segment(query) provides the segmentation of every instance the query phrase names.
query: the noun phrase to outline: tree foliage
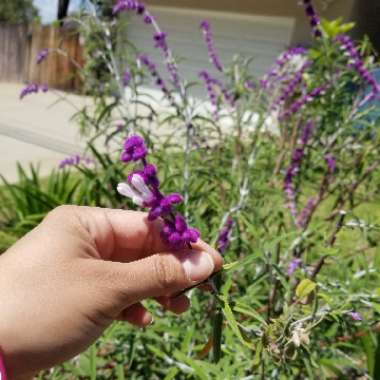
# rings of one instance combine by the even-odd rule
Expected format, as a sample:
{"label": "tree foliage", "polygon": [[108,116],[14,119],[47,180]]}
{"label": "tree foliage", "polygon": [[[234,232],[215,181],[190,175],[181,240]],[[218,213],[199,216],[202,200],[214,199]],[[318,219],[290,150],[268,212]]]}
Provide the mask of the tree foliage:
{"label": "tree foliage", "polygon": [[34,5],[32,0],[13,0],[11,1],[0,1],[0,22],[15,23],[23,22],[27,22],[38,18],[39,14],[37,9]]}

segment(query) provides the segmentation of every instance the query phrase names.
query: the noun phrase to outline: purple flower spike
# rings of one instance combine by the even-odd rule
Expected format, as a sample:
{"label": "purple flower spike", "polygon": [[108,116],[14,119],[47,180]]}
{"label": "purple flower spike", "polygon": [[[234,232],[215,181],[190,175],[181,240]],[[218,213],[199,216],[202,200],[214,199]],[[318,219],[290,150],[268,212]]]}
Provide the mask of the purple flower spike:
{"label": "purple flower spike", "polygon": [[380,96],[380,86],[377,82],[375,77],[372,75],[370,73],[366,67],[362,57],[360,53],[354,43],[349,36],[345,35],[338,35],[335,40],[341,45],[343,51],[345,52],[349,59],[348,66],[351,69],[355,70],[366,84],[370,86],[372,90],[370,96],[371,98],[375,98]]}
{"label": "purple flower spike", "polygon": [[296,72],[295,77],[290,80],[282,91],[280,95],[273,103],[272,109],[276,109],[285,104],[287,100],[291,98],[297,90],[302,82],[305,71],[311,66],[312,62],[310,61],[306,61],[298,72]]}
{"label": "purple flower spike", "polygon": [[46,85],[39,85],[35,83],[31,83],[33,84],[29,84],[23,88],[20,94],[20,98],[21,100],[26,96],[35,93],[35,94],[41,91],[41,92],[45,92],[44,93],[48,91],[48,86]]}
{"label": "purple flower spike", "polygon": [[346,314],[348,315],[355,321],[363,321],[363,318],[361,314],[357,312],[353,311],[349,312]]}
{"label": "purple flower spike", "polygon": [[46,48],[46,49],[41,50],[37,55],[37,62],[35,63],[39,64],[43,62],[45,60],[49,53],[49,49]]}
{"label": "purple flower spike", "polygon": [[174,193],[167,195],[162,194],[159,188],[160,184],[157,175],[157,168],[152,164],[148,163],[146,159],[147,151],[144,140],[141,136],[133,135],[126,139],[121,159],[123,162],[136,161],[140,161],[142,168],[134,171],[128,176],[128,181],[119,184],[117,190],[120,194],[131,199],[136,205],[149,209],[148,220],[153,221],[161,217],[164,223],[161,233],[162,240],[174,249],[181,249],[187,247],[191,248],[191,243],[195,243],[200,237],[199,231],[188,226],[183,216],[175,212],[174,207],[184,201],[182,197],[179,193]]}
{"label": "purple flower spike", "polygon": [[95,162],[91,159],[91,158],[83,156],[78,155],[74,155],[66,158],[59,163],[59,169],[63,169],[67,167],[74,166],[78,165],[82,163],[83,164],[89,165]]}
{"label": "purple flower spike", "polygon": [[230,244],[231,232],[233,225],[233,220],[230,218],[228,218],[225,224],[221,230],[220,230],[217,241],[217,249],[220,253],[224,253],[229,245]]}
{"label": "purple flower spike", "polygon": [[321,37],[322,33],[320,28],[320,24],[321,22],[319,17],[311,0],[303,0],[303,4],[305,9],[306,16],[308,17],[310,25],[312,29],[312,34],[317,38]]}
{"label": "purple flower spike", "polygon": [[302,263],[302,260],[300,258],[296,258],[292,260],[291,260],[288,266],[287,273],[287,274],[289,277],[293,275],[295,271],[299,268]]}
{"label": "purple flower spike", "polygon": [[141,64],[147,67],[152,77],[155,78],[155,84],[158,85],[163,93],[171,103],[174,103],[174,100],[164,80],[160,75],[155,64],[151,61],[147,55],[139,55],[139,60]]}
{"label": "purple flower spike", "polygon": [[294,115],[308,103],[312,102],[317,98],[325,93],[326,87],[316,87],[308,93],[304,95],[292,103],[279,117],[280,121],[282,121],[289,118]]}
{"label": "purple flower spike", "polygon": [[233,108],[235,107],[235,101],[232,94],[228,90],[221,81],[213,77],[205,70],[204,70],[199,73],[199,77],[204,81],[209,97],[210,101],[212,105],[215,109],[214,114],[217,115],[218,107],[218,98],[220,94],[226,102]]}
{"label": "purple flower spike", "polygon": [[[286,196],[287,201],[287,205],[294,219],[296,219],[296,224],[300,226],[297,216],[296,198],[296,194],[294,182],[294,178],[298,175],[302,161],[305,151],[307,145],[312,136],[314,129],[314,125],[311,121],[305,125],[302,133],[300,141],[300,146],[293,151],[290,165],[286,171],[285,175],[284,184],[284,192]],[[304,215],[302,215],[301,219],[304,220]]]}
{"label": "purple flower spike", "polygon": [[269,89],[273,84],[277,82],[277,80],[282,80],[284,70],[287,64],[289,63],[295,58],[304,56],[307,52],[306,48],[298,47],[294,47],[289,49],[280,55],[276,61],[275,65],[269,69],[269,70],[260,81],[260,85],[262,89]]}
{"label": "purple flower spike", "polygon": [[219,56],[215,48],[214,43],[214,39],[209,21],[205,20],[201,22],[200,27],[203,32],[210,60],[210,61],[218,71],[222,72],[223,71],[223,67],[220,60]]}

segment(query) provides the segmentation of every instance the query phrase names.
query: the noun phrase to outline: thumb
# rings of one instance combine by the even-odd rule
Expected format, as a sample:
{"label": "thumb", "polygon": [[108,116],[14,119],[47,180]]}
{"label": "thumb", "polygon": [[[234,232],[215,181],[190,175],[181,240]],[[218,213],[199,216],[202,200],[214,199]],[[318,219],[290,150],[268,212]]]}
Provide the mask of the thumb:
{"label": "thumb", "polygon": [[181,290],[195,285],[207,279],[219,265],[218,260],[205,251],[193,250],[189,249],[173,253],[162,253],[153,255],[140,260],[124,264],[124,263],[107,262],[108,269],[113,273],[115,286],[117,291],[120,296],[123,308],[147,298],[165,296],[169,296]]}

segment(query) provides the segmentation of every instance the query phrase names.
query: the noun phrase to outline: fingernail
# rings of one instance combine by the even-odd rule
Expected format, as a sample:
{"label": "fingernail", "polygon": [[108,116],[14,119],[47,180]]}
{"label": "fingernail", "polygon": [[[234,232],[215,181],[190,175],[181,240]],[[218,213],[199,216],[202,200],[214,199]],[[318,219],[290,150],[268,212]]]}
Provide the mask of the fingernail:
{"label": "fingernail", "polygon": [[189,280],[195,283],[201,282],[209,277],[213,273],[214,269],[214,262],[211,257],[207,252],[189,250],[185,252],[180,258],[182,265],[187,276]]}

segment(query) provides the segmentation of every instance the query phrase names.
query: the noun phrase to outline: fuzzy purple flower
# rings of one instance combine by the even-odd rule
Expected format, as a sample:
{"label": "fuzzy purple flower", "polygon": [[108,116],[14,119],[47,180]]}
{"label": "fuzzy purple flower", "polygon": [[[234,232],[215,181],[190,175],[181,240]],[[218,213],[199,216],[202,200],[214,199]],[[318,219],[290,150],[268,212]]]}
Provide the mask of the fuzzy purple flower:
{"label": "fuzzy purple flower", "polygon": [[302,82],[305,71],[311,66],[312,62],[310,61],[306,61],[302,66],[300,70],[296,72],[294,77],[289,81],[283,89],[280,95],[273,103],[272,109],[276,109],[282,105],[289,99],[293,96],[299,86]]}
{"label": "fuzzy purple flower", "polygon": [[157,66],[151,61],[147,55],[140,55],[139,58],[139,62],[147,68],[155,81],[155,83],[160,89],[168,99],[171,103],[174,103],[174,100],[164,80],[157,70]]}
{"label": "fuzzy purple flower", "polygon": [[49,49],[45,48],[47,49],[44,49],[39,52],[38,51],[36,63],[39,64],[43,62],[45,60],[49,53]]}
{"label": "fuzzy purple flower", "polygon": [[230,243],[231,233],[234,222],[231,218],[228,218],[225,224],[221,230],[220,230],[217,241],[217,249],[220,253],[224,253],[229,245]]}
{"label": "fuzzy purple flower", "polygon": [[216,109],[218,106],[218,100],[219,94],[223,94],[222,95],[224,99],[231,107],[235,107],[235,100],[233,96],[224,85],[221,81],[213,77],[205,70],[204,70],[199,73],[199,77],[204,81],[209,97],[211,103]]}
{"label": "fuzzy purple flower", "polygon": [[365,83],[370,86],[372,90],[370,96],[373,98],[380,96],[380,86],[377,82],[375,78],[369,71],[365,66],[365,64],[361,55],[354,43],[349,36],[345,35],[339,35],[335,39],[341,46],[346,55],[349,59],[348,66],[357,72]]}
{"label": "fuzzy purple flower", "polygon": [[293,151],[290,165],[286,171],[285,175],[284,184],[284,190],[287,200],[287,205],[293,217],[297,220],[296,194],[294,182],[295,177],[298,175],[307,144],[312,136],[314,129],[314,125],[312,122],[308,122],[303,129],[300,141],[300,146]]}
{"label": "fuzzy purple flower", "polygon": [[82,163],[83,164],[89,165],[93,163],[94,162],[91,158],[83,156],[78,155],[74,155],[66,158],[59,163],[59,169],[63,169],[67,167],[74,166],[76,166]]}
{"label": "fuzzy purple flower", "polygon": [[296,270],[301,266],[302,262],[303,261],[299,258],[295,258],[289,262],[287,270],[287,274],[289,277],[293,275]]}
{"label": "fuzzy purple flower", "polygon": [[142,137],[136,135],[131,137],[127,140],[126,141],[124,145],[124,150],[121,156],[121,161],[125,162],[126,163],[132,161],[137,161],[143,159],[147,154],[147,149],[145,145],[144,140]]}
{"label": "fuzzy purple flower", "polygon": [[264,76],[260,81],[260,84],[263,89],[268,89],[272,85],[275,80],[281,79],[282,72],[285,66],[293,59],[300,56],[301,57],[305,55],[307,51],[305,48],[299,47],[294,47],[287,50],[280,55],[277,59],[274,66],[270,68],[270,69]]}
{"label": "fuzzy purple flower", "polygon": [[26,96],[35,93],[35,94],[41,91],[41,92],[45,92],[44,93],[48,91],[48,87],[46,84],[40,85],[39,85],[35,83],[31,83],[31,84],[26,85],[22,90],[20,94],[20,98],[21,100]]}
{"label": "fuzzy purple flower", "polygon": [[137,1],[131,0],[118,0],[114,6],[113,7],[113,15],[116,15],[121,12],[125,10],[136,10],[139,4]]}
{"label": "fuzzy purple flower", "polygon": [[332,155],[330,154],[329,154],[325,156],[325,159],[328,170],[330,174],[334,173],[334,172],[336,168],[336,161]]}
{"label": "fuzzy purple flower", "polygon": [[319,17],[316,12],[315,8],[312,2],[312,0],[303,0],[303,4],[305,9],[306,16],[308,17],[310,25],[312,29],[313,35],[318,38],[322,36],[322,32],[320,26],[321,22]]}
{"label": "fuzzy purple flower", "polygon": [[222,65],[218,54],[215,48],[214,42],[214,38],[212,33],[211,28],[209,21],[205,20],[203,20],[200,25],[200,27],[203,32],[204,38],[206,43],[210,61],[218,71],[222,72],[223,70],[223,65]]}
{"label": "fuzzy purple flower", "polygon": [[244,86],[246,90],[251,91],[256,89],[256,85],[254,81],[249,79],[244,82]]}
{"label": "fuzzy purple flower", "polygon": [[191,243],[195,243],[200,237],[199,231],[188,226],[183,216],[175,212],[174,207],[184,201],[182,197],[179,193],[174,193],[167,195],[162,194],[159,188],[160,184],[157,174],[157,170],[155,166],[146,161],[147,150],[143,138],[135,135],[126,139],[122,156],[122,162],[139,161],[142,167],[129,175],[127,181],[119,184],[117,190],[120,194],[131,199],[136,205],[149,209],[148,220],[153,221],[158,218],[162,218],[164,223],[161,233],[162,239],[170,246],[174,249],[180,249],[186,247],[191,247]]}
{"label": "fuzzy purple flower", "polygon": [[288,118],[289,118],[295,114],[307,104],[313,101],[318,97],[324,94],[326,89],[326,87],[316,87],[308,93],[302,96],[291,104],[279,117],[279,120],[283,121],[284,120]]}
{"label": "fuzzy purple flower", "polygon": [[349,312],[346,314],[348,315],[355,321],[363,321],[363,318],[361,314],[357,312],[353,311]]}
{"label": "fuzzy purple flower", "polygon": [[[141,16],[145,24],[153,24],[155,31],[153,38],[155,44],[154,46],[162,51],[164,55],[167,69],[172,80],[174,84],[177,88],[181,87],[179,74],[177,66],[172,54],[167,43],[167,34],[160,30],[152,15],[148,12],[145,6],[142,2],[135,0],[118,0],[113,8],[113,14],[116,15],[123,11],[131,11],[136,12],[137,16]],[[158,79],[156,84],[158,84],[164,81],[162,79]]]}
{"label": "fuzzy purple flower", "polygon": [[161,49],[163,53],[166,61],[166,66],[168,71],[175,86],[179,87],[180,83],[179,75],[177,66],[173,59],[172,54],[167,43],[167,33],[161,31],[157,31],[153,36],[153,38],[155,42],[155,48]]}

